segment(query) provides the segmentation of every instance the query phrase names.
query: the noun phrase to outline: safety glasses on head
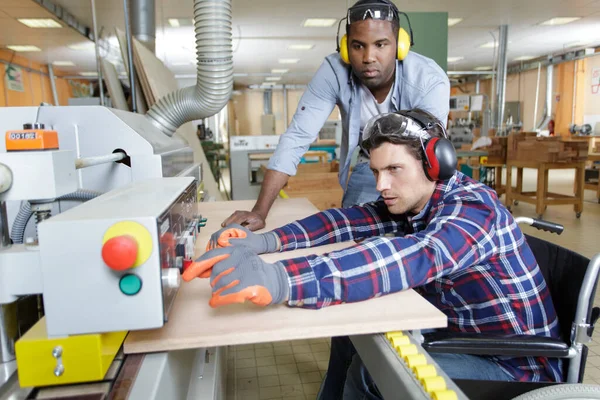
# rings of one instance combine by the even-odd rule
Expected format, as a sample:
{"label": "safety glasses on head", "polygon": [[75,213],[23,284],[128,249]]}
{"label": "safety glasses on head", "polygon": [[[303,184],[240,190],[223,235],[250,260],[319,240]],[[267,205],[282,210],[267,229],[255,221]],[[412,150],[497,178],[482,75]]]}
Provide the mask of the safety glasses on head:
{"label": "safety glasses on head", "polygon": [[457,159],[454,147],[448,138],[445,128],[437,119],[426,116],[423,112],[408,110],[395,113],[389,113],[374,117],[367,123],[362,132],[363,146],[367,153],[375,136],[394,137],[419,140],[423,155],[423,166],[426,176],[433,181],[449,179],[454,174],[457,164]]}
{"label": "safety glasses on head", "polygon": [[391,21],[398,19],[398,15],[395,9],[391,4],[387,4],[380,2],[375,2],[371,3],[368,3],[355,6],[349,9],[347,15],[347,24],[368,19]]}
{"label": "safety glasses on head", "polygon": [[385,113],[374,117],[368,121],[362,132],[362,140],[365,141],[374,135],[393,136],[411,138],[415,138],[424,140],[428,140],[430,136],[427,131],[427,126],[423,126],[413,119],[399,113]]}

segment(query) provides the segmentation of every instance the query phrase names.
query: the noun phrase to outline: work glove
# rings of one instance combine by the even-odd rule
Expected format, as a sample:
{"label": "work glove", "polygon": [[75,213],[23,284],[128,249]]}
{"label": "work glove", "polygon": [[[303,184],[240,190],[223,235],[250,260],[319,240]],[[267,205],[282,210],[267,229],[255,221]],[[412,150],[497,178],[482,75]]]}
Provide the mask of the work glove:
{"label": "work glove", "polygon": [[288,276],[283,266],[279,263],[272,264],[264,262],[258,255],[248,248],[241,246],[233,246],[214,250],[210,252],[215,254],[212,259],[227,253],[228,257],[215,264],[212,269],[210,284],[213,292],[209,304],[212,308],[235,303],[243,303],[248,300],[258,305],[263,306],[282,303],[287,300],[289,293],[289,285]]}
{"label": "work glove", "polygon": [[244,227],[238,224],[232,224],[212,234],[206,249],[208,251],[219,247],[238,246],[238,245],[245,246],[253,250],[256,254],[271,253],[277,251],[279,244],[277,237],[274,232],[270,232],[259,234],[255,233]]}
{"label": "work glove", "polygon": [[216,263],[225,259],[228,258],[230,253],[221,249],[215,249],[207,252],[197,259],[184,270],[182,277],[184,281],[188,282],[198,277],[201,278],[209,278],[213,267]]}

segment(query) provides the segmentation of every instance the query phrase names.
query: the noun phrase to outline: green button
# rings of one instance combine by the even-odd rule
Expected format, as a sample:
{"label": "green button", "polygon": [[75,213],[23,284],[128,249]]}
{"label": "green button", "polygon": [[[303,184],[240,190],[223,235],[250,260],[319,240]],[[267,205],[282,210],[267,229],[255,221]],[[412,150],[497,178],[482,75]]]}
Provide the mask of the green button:
{"label": "green button", "polygon": [[122,292],[127,295],[136,295],[140,291],[142,286],[142,282],[140,278],[136,275],[132,274],[127,274],[121,278],[119,283],[119,287]]}

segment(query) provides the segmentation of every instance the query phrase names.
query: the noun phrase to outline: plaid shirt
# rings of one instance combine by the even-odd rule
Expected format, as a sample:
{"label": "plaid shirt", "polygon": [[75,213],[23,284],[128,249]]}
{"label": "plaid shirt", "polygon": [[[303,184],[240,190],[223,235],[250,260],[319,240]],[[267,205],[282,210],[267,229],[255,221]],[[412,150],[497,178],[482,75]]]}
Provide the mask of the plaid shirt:
{"label": "plaid shirt", "polygon": [[[559,338],[559,326],[548,288],[532,253],[514,219],[490,188],[458,172],[451,179],[439,183],[425,208],[416,216],[390,214],[383,201],[342,209],[330,209],[274,230],[279,238],[284,251],[362,239],[367,239],[346,249],[319,256],[314,255],[280,261],[290,277],[289,305],[316,308],[347,302],[361,301],[378,296],[413,288],[447,316],[449,331],[501,334],[525,334]],[[560,359],[538,357],[492,357],[493,361],[518,381],[562,381]]]}

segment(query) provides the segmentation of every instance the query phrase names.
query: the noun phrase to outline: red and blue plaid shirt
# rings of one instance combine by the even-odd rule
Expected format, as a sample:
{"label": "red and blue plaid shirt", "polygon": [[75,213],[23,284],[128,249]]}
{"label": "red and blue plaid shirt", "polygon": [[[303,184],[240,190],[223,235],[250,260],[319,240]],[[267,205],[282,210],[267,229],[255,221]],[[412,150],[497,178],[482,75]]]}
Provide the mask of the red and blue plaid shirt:
{"label": "red and blue plaid shirt", "polygon": [[[523,334],[559,338],[559,326],[548,288],[530,248],[509,211],[500,203],[495,192],[488,187],[458,172],[451,179],[439,183],[425,208],[418,215],[392,215],[382,201],[344,209],[330,209],[274,230],[282,245],[282,251],[364,239],[348,248],[319,256],[314,255],[281,261],[290,277],[289,305],[316,308],[347,302],[363,301],[377,296],[413,288],[447,316],[449,331],[503,334]],[[562,381],[561,360],[538,357],[492,357],[498,365],[518,381]]]}

